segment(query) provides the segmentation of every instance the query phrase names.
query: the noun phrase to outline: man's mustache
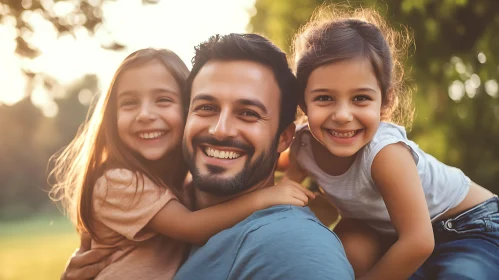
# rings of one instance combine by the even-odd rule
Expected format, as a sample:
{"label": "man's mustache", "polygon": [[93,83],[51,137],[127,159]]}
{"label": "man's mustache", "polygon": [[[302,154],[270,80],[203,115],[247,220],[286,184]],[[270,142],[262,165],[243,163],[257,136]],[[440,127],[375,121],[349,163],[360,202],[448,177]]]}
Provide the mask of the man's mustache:
{"label": "man's mustache", "polygon": [[239,140],[231,139],[229,139],[219,140],[213,137],[209,136],[205,135],[207,136],[197,136],[192,139],[192,144],[194,148],[203,144],[214,146],[216,146],[232,148],[238,149],[243,151],[249,156],[253,155],[254,151],[254,147]]}

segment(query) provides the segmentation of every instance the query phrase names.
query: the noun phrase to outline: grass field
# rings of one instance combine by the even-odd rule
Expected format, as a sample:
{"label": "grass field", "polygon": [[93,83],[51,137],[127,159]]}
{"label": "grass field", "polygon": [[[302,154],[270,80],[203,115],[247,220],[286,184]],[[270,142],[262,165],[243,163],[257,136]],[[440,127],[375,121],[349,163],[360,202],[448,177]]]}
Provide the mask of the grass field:
{"label": "grass field", "polygon": [[77,235],[71,224],[65,217],[61,216],[50,217],[42,216],[21,221],[13,222],[0,222],[0,280],[51,279],[59,279],[61,273],[68,258],[79,245],[79,240]]}

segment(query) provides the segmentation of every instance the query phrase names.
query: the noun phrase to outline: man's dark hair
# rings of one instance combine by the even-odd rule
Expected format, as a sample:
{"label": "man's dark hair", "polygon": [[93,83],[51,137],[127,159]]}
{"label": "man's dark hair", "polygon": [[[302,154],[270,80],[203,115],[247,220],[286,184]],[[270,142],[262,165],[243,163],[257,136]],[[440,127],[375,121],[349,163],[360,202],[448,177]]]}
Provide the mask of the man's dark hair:
{"label": "man's dark hair", "polygon": [[193,81],[200,70],[209,60],[224,60],[228,61],[241,60],[253,61],[271,67],[280,90],[280,114],[278,135],[284,131],[286,127],[295,120],[297,106],[298,88],[296,79],[289,66],[286,58],[286,54],[266,38],[256,34],[238,34],[232,33],[227,35],[215,35],[211,37],[206,41],[195,47],[195,55],[192,60],[193,67],[186,82],[185,94],[190,97]]}

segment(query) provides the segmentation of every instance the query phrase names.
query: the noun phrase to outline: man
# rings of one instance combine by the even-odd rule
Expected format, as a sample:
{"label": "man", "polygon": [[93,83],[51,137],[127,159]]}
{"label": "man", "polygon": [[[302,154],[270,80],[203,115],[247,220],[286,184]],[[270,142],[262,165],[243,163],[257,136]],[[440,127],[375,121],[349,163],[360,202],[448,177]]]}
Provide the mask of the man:
{"label": "man", "polygon": [[[284,151],[292,141],[295,129],[294,122],[297,104],[296,81],[287,63],[285,54],[265,38],[254,34],[230,34],[225,36],[214,36],[196,48],[192,71],[188,79],[186,92],[190,94],[190,105],[184,135],[184,154],[192,173],[194,206],[198,209],[229,200],[239,195],[269,186],[274,183],[274,171],[279,153]],[[347,260],[341,244],[336,236],[318,221],[307,207],[275,206],[255,213],[241,223],[214,236],[203,246],[193,249],[189,258],[176,274],[175,279],[354,279],[353,271]],[[96,258],[82,262],[81,255],[73,258],[63,276],[75,271],[85,271],[84,264],[98,263]],[[97,273],[100,269],[94,264],[92,273]]]}

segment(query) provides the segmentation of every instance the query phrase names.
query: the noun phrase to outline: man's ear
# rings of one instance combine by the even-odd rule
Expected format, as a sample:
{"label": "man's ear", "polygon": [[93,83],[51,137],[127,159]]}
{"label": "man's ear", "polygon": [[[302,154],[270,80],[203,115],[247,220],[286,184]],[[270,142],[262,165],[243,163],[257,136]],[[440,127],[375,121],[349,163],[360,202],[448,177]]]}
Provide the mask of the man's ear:
{"label": "man's ear", "polygon": [[293,139],[295,132],[296,127],[294,123],[291,123],[281,134],[279,138],[279,144],[278,142],[277,152],[280,153],[286,150],[290,145]]}

